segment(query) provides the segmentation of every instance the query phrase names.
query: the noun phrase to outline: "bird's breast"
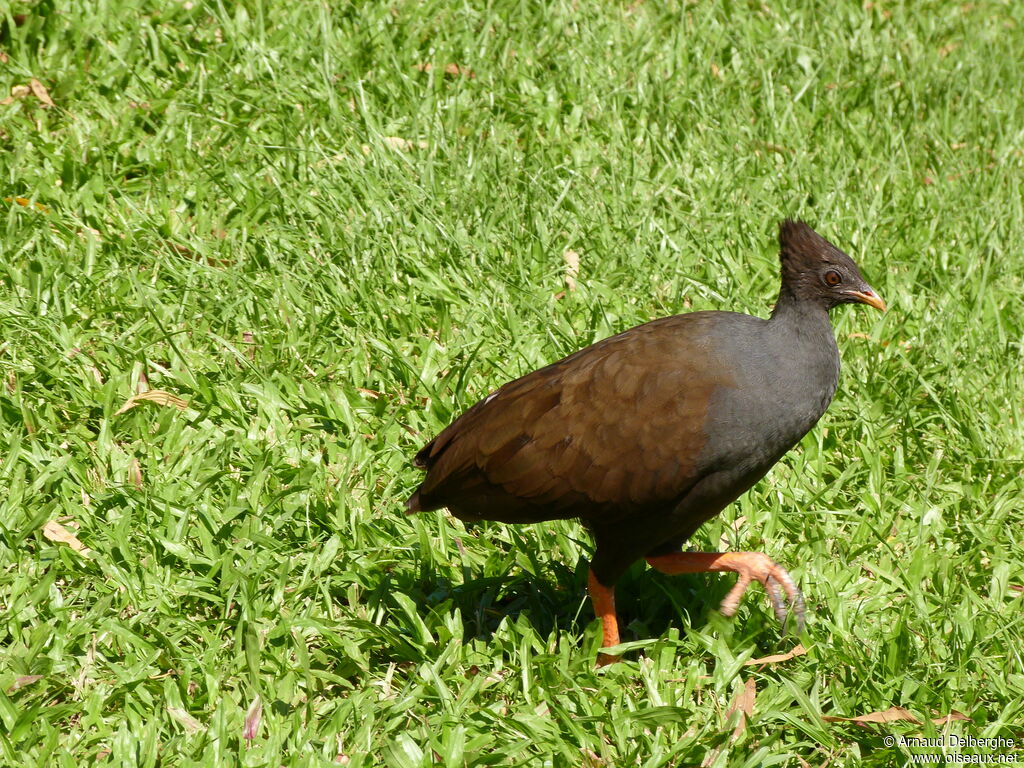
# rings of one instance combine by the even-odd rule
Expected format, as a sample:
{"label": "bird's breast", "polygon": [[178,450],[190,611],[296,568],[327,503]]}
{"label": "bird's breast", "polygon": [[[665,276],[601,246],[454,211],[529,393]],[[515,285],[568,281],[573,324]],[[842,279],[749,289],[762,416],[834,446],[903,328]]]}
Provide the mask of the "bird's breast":
{"label": "bird's breast", "polygon": [[767,343],[733,363],[735,385],[718,387],[710,399],[705,430],[709,438],[702,459],[710,466],[744,466],[753,471],[766,470],[800,440],[819,420],[830,404],[836,390],[839,371],[839,359],[833,343],[830,350],[828,344],[807,350],[790,348],[781,352]]}

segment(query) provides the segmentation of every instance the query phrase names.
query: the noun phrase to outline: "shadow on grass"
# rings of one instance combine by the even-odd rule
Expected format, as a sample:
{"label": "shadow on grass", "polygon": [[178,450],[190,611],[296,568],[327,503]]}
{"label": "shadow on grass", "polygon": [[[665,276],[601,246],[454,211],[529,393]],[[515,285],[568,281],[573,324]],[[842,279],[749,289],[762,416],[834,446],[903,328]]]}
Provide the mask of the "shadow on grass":
{"label": "shadow on grass", "polygon": [[[480,641],[492,645],[497,653],[513,639],[528,640],[543,648],[551,636],[567,634],[583,648],[583,636],[595,619],[586,593],[588,561],[581,557],[572,568],[557,562],[545,563],[541,577],[517,569],[502,576],[475,576],[467,568],[463,582],[429,569],[393,571],[366,599],[367,606],[382,619],[377,623],[360,623],[367,636],[379,639],[369,651],[375,663],[421,662],[438,657],[445,643]],[[735,581],[733,577],[710,574],[665,577],[639,562],[630,568],[616,587],[617,605],[623,642],[659,638],[674,628],[683,633],[706,630],[710,617]],[[774,643],[780,632],[766,600],[736,630],[746,638]],[[752,589],[748,601],[764,597]]]}

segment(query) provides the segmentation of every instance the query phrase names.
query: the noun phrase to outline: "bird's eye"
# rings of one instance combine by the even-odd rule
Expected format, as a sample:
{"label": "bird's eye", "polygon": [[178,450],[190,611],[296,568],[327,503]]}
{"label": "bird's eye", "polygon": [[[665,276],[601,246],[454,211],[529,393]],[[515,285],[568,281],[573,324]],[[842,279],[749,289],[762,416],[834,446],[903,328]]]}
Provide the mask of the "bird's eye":
{"label": "bird's eye", "polygon": [[830,270],[825,273],[824,279],[828,286],[837,286],[842,280],[840,273],[835,270]]}

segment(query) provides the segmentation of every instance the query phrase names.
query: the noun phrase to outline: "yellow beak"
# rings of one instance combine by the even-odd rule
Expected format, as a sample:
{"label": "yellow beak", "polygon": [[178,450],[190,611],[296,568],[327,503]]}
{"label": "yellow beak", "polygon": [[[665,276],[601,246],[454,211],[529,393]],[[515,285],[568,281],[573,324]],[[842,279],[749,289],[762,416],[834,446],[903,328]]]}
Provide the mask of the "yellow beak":
{"label": "yellow beak", "polygon": [[849,295],[853,296],[857,301],[866,304],[882,311],[886,311],[888,305],[870,288],[864,291],[850,291]]}

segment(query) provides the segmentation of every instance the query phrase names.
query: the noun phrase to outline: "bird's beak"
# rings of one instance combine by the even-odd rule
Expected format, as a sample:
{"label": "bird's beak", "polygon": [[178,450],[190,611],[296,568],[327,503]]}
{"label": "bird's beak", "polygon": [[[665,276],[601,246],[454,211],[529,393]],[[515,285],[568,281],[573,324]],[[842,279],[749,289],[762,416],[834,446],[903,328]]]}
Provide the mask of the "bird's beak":
{"label": "bird's beak", "polygon": [[886,303],[869,287],[865,287],[864,291],[849,291],[848,293],[855,301],[866,304],[882,311],[886,311],[887,307]]}

